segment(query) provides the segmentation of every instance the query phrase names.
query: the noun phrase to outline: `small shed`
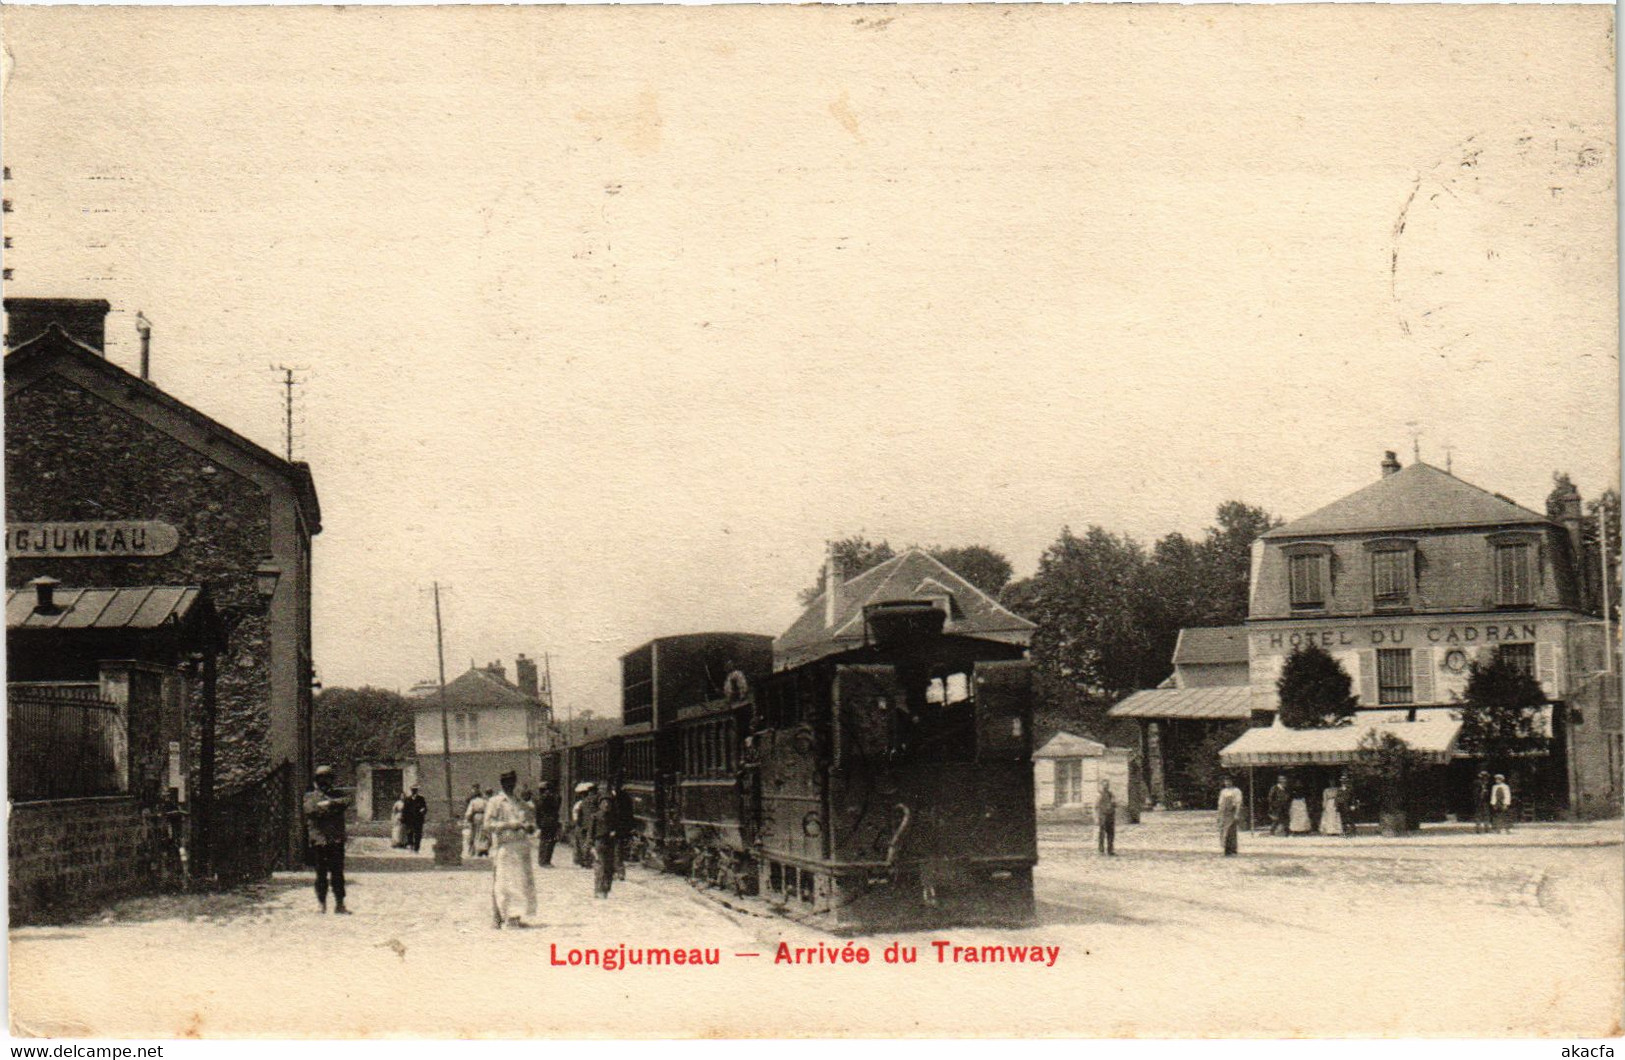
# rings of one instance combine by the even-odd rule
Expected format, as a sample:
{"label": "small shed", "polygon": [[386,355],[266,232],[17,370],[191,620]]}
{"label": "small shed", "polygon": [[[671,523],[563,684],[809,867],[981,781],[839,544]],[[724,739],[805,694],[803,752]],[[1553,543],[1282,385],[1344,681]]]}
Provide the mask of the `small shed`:
{"label": "small shed", "polygon": [[1058,733],[1033,754],[1035,806],[1040,821],[1093,821],[1095,804],[1101,780],[1109,781],[1118,801],[1120,822],[1137,822],[1140,806],[1138,789],[1131,787],[1133,752],[1127,748],[1109,746],[1065,731]]}

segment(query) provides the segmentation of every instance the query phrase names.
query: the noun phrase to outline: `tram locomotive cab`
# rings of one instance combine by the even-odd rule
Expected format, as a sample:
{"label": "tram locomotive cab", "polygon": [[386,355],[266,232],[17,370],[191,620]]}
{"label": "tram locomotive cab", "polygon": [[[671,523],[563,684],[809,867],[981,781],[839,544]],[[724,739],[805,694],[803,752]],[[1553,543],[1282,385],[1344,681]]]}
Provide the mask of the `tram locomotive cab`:
{"label": "tram locomotive cab", "polygon": [[760,691],[763,723],[750,748],[759,890],[787,912],[805,914],[837,930],[920,924],[1029,922],[1032,916],[1032,870],[1037,858],[1032,780],[1030,668],[1019,645],[943,633],[944,613],[931,604],[904,600],[865,608],[866,645],[775,674]]}

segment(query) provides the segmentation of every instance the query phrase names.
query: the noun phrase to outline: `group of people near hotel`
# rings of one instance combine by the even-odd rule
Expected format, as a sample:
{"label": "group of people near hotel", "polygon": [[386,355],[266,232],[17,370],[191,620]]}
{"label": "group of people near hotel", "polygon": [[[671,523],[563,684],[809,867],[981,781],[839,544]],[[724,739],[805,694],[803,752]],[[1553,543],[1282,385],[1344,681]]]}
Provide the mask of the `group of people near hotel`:
{"label": "group of people near hotel", "polygon": [[[500,790],[472,785],[461,814],[462,852],[465,857],[489,857],[493,866],[492,913],[494,927],[518,927],[537,914],[535,866],[550,867],[560,832],[560,797],[548,781],[534,797],[528,789],[516,793],[517,774],[511,770],[499,777]],[[577,785],[570,815],[576,865],[594,868],[595,896],[607,899],[614,880],[625,878],[626,841],[631,835],[632,812],[629,799],[618,781],[603,785],[585,781]],[[345,914],[344,850],[346,841],[346,812],[354,800],[335,787],[330,766],[316,768],[313,787],[303,800],[309,841],[316,870],[316,891],[320,910],[325,913],[330,890],[336,900],[335,913]],[[419,851],[428,804],[415,785],[395,802],[392,812],[392,846]]]}
{"label": "group of people near hotel", "polygon": [[1354,790],[1347,773],[1341,776],[1337,784],[1323,789],[1315,806],[1311,806],[1311,794],[1300,784],[1292,784],[1286,774],[1281,774],[1267,795],[1267,809],[1269,821],[1269,834],[1301,835],[1312,834],[1351,836],[1355,834],[1354,816],[1357,806]]}

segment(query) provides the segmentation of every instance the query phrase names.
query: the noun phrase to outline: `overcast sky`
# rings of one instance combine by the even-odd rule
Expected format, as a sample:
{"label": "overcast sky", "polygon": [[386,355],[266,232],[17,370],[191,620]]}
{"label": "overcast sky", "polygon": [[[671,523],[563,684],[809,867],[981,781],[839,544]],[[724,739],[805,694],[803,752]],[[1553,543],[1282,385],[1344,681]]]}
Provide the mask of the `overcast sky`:
{"label": "overcast sky", "polygon": [[448,666],[551,652],[562,705],[615,711],[618,654],[657,634],[720,628],[780,633],[832,536],[996,547],[1026,574],[1062,527],[1096,523],[1143,538],[1203,531],[1218,503],[1234,497],[1294,517],[1374,480],[1385,448],[1411,460],[1413,422],[1427,461],[1540,510],[1554,470],[1569,470],[1588,499],[1618,477],[1612,10],[1605,8],[1121,8],[5,9],[8,294],[107,297],[112,359],[134,368],[137,308],[154,322],[154,381],[268,448],[281,448],[281,392],[270,364],[303,366],[296,454],[313,465],[326,525],[316,544],[316,663],[325,684],[405,687],[434,673],[430,582],[445,582]]}

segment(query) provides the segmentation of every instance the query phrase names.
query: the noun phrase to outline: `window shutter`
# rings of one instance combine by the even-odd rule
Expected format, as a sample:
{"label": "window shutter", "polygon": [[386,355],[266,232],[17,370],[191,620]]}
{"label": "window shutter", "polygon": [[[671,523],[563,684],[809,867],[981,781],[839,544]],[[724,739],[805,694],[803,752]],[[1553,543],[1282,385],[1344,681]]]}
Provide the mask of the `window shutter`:
{"label": "window shutter", "polygon": [[1536,678],[1548,697],[1557,698],[1561,693],[1558,683],[1557,645],[1549,642],[1539,642],[1536,648]]}
{"label": "window shutter", "polygon": [[1429,704],[1435,700],[1435,677],[1434,648],[1418,648],[1413,650],[1413,702],[1417,704]]}
{"label": "window shutter", "polygon": [[1037,804],[1041,806],[1060,806],[1060,801],[1057,782],[1060,765],[1058,760],[1041,760],[1034,763],[1037,792]]}
{"label": "window shutter", "polygon": [[1357,695],[1361,705],[1373,706],[1378,703],[1378,684],[1375,649],[1366,649],[1358,652],[1359,658],[1359,669]]}

